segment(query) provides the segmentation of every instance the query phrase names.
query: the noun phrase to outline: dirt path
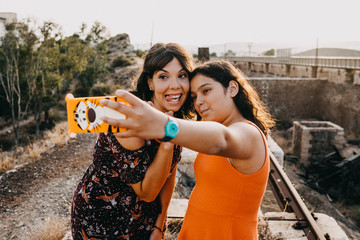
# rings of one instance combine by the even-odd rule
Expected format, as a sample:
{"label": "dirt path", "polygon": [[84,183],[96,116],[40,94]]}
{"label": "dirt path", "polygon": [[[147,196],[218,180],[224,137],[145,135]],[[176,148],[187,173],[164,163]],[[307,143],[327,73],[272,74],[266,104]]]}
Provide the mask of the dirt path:
{"label": "dirt path", "polygon": [[94,143],[97,135],[89,134],[79,134],[76,139],[71,140],[67,146],[57,149],[50,153],[42,154],[42,158],[19,169],[5,173],[0,176],[0,239],[27,239],[32,232],[36,231],[36,227],[50,217],[57,217],[65,221],[69,227],[71,199],[76,186],[90,162]]}
{"label": "dirt path", "polygon": [[[22,121],[21,121],[19,125],[20,127],[29,124],[29,123],[34,121],[34,117],[32,116],[27,119]],[[13,125],[12,127],[11,123],[9,127],[6,127],[0,130],[0,135],[8,133],[9,131],[12,132],[13,130]]]}

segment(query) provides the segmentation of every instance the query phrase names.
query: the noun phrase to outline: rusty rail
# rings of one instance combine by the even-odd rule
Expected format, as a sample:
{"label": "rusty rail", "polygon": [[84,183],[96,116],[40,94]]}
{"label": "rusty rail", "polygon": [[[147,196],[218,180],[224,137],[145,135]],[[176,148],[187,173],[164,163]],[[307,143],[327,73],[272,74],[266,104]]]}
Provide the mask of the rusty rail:
{"label": "rusty rail", "polygon": [[273,154],[269,151],[270,157],[270,167],[269,184],[272,190],[279,205],[283,210],[288,212],[292,212],[296,215],[297,221],[294,225],[294,228],[298,229],[302,229],[309,240],[323,240],[330,239],[319,228],[312,215],[304,203],[301,197],[298,193],[288,177],[278,162]]}

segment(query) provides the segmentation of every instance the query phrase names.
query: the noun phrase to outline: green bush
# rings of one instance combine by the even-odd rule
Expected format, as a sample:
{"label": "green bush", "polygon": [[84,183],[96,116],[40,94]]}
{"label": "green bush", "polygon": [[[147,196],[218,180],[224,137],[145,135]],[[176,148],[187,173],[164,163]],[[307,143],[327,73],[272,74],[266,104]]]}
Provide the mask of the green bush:
{"label": "green bush", "polygon": [[145,54],[146,52],[147,54],[147,50],[143,51],[139,49],[137,49],[136,52],[136,56],[140,58],[142,58]]}
{"label": "green bush", "polygon": [[78,83],[75,87],[74,91],[73,92],[74,97],[85,97],[89,96],[90,87],[85,87],[79,84]]}
{"label": "green bush", "polygon": [[101,84],[94,84],[92,88],[90,90],[90,96],[102,96],[109,95],[111,93],[110,86],[104,83],[99,83]]}
{"label": "green bush", "polygon": [[267,56],[274,56],[275,54],[275,50],[274,49],[270,49],[270,50],[264,52],[264,55]]}
{"label": "green bush", "polygon": [[111,66],[112,68],[128,66],[132,64],[131,59],[130,59],[123,55],[121,55],[117,57],[112,61]]}

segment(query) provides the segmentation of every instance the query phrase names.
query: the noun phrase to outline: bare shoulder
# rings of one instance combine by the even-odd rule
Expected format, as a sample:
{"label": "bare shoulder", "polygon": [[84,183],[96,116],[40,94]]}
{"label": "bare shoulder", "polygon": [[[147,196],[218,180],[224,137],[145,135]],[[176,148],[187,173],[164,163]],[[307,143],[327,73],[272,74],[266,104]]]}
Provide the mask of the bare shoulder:
{"label": "bare shoulder", "polygon": [[235,168],[241,172],[247,174],[251,174],[257,172],[261,167],[263,165],[266,148],[262,135],[259,129],[255,126],[246,122],[237,122],[228,127],[233,129],[236,134],[237,143],[236,148],[238,151],[237,155],[230,159]]}
{"label": "bare shoulder", "polygon": [[232,129],[233,135],[238,143],[242,145],[242,151],[247,155],[249,156],[253,154],[253,151],[258,151],[254,149],[260,149],[264,148],[264,141],[261,133],[259,129],[255,126],[246,122],[237,122],[228,127]]}
{"label": "bare shoulder", "polygon": [[246,138],[248,140],[254,140],[259,139],[260,136],[262,140],[262,137],[259,129],[253,125],[243,121],[241,122],[237,122],[230,125],[229,128],[230,129],[233,131],[234,131],[241,136]]}

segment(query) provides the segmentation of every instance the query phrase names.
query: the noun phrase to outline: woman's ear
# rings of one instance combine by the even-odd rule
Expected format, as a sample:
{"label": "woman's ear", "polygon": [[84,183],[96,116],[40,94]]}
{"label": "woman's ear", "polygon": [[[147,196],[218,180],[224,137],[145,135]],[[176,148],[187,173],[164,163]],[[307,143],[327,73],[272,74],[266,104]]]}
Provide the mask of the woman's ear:
{"label": "woman's ear", "polygon": [[147,82],[150,90],[153,91],[154,87],[153,89],[153,82],[151,78],[148,78]]}
{"label": "woman's ear", "polygon": [[239,90],[239,87],[238,82],[234,81],[236,80],[231,80],[229,83],[228,90],[229,88],[230,97],[235,97],[237,94]]}

